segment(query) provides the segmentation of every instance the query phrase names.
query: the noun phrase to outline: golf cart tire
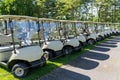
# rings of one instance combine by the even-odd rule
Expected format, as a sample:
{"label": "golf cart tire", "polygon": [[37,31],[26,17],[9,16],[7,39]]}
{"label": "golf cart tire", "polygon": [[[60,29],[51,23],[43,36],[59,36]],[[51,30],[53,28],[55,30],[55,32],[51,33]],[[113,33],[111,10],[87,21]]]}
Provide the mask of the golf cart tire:
{"label": "golf cart tire", "polygon": [[79,42],[82,48],[84,46],[83,42],[79,41]]}
{"label": "golf cart tire", "polygon": [[63,47],[63,54],[68,55],[69,54],[69,50],[66,46],[64,49]]}
{"label": "golf cart tire", "polygon": [[[27,64],[23,63],[19,63],[15,64],[12,68],[12,72],[15,77],[21,78],[27,75],[28,71],[29,71],[28,66]],[[23,73],[20,74],[16,74],[17,69],[19,69],[19,68],[23,70]]]}
{"label": "golf cart tire", "polygon": [[54,56],[53,51],[47,50],[44,52],[48,54],[48,60],[52,59]]}
{"label": "golf cart tire", "polygon": [[64,47],[64,51],[66,55],[71,54],[73,51],[73,47],[69,46],[65,46],[67,47]]}
{"label": "golf cart tire", "polygon": [[99,34],[100,41],[105,39],[104,38],[104,37],[100,35]]}
{"label": "golf cart tire", "polygon": [[46,65],[46,60],[44,56],[42,56],[40,60],[40,65],[41,67]]}
{"label": "golf cart tire", "polygon": [[95,40],[94,39],[90,39],[86,42],[90,45],[94,45],[95,44]]}
{"label": "golf cart tire", "polygon": [[81,51],[83,46],[82,45],[80,42],[79,46],[79,50],[77,51]]}

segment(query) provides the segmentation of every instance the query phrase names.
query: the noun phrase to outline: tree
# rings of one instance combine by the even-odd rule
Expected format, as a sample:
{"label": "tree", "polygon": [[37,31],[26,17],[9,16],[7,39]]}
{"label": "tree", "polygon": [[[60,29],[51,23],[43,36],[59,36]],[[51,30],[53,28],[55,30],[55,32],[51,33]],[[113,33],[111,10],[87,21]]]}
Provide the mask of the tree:
{"label": "tree", "polygon": [[77,15],[77,10],[81,3],[81,0],[68,0],[70,1],[66,0],[57,0],[56,6],[57,8],[57,18],[64,19],[70,19],[75,20],[77,18],[76,13]]}
{"label": "tree", "polygon": [[[103,22],[120,22],[120,1],[118,0],[0,0],[0,14],[3,14],[20,15],[35,16],[40,18],[41,17],[48,18],[59,19],[76,20],[98,21]],[[95,9],[95,13],[94,11],[93,9]]]}
{"label": "tree", "polygon": [[1,14],[5,14],[18,15],[24,15],[33,16],[33,7],[34,9],[33,1],[31,0],[2,0],[1,3],[0,7],[1,13]]}
{"label": "tree", "polygon": [[98,10],[98,21],[103,22],[114,22],[112,21],[114,16],[113,10],[114,11],[115,10],[113,4],[115,1],[116,0],[108,0],[110,1],[106,0],[97,0],[95,1],[96,5],[96,6]]}

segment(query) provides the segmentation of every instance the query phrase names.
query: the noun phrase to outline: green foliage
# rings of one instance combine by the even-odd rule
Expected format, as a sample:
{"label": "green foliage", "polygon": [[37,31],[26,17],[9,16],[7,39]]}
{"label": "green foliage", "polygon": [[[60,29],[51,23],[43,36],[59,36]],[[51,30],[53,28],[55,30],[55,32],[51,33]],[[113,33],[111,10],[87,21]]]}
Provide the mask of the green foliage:
{"label": "green foliage", "polygon": [[[101,21],[102,22],[103,21],[103,22],[120,22],[120,20],[118,19],[120,14],[119,13],[120,13],[120,6],[119,5],[120,5],[120,1],[116,1],[116,0],[96,0],[96,7],[98,7],[99,10],[98,10],[98,17],[100,22]],[[118,3],[119,3],[119,4]],[[118,8],[119,7],[119,8]]]}
{"label": "green foliage", "polygon": [[58,14],[57,18],[60,19],[58,18],[63,19],[75,19],[76,18],[75,13],[80,5],[81,3],[81,1],[79,0],[60,0],[58,1],[57,1],[56,5]]}
{"label": "green foliage", "polygon": [[33,16],[34,9],[32,8],[34,8],[33,1],[31,0],[2,0],[1,3],[0,7],[1,13],[1,14],[5,14],[4,15],[6,14],[17,15],[24,15]]}
{"label": "green foliage", "polygon": [[[118,0],[0,0],[0,14],[2,14],[21,15],[33,16],[40,17],[48,18],[59,19],[76,20],[83,20],[92,21],[109,22],[120,22],[120,1]],[[94,10],[95,8],[95,12]]]}

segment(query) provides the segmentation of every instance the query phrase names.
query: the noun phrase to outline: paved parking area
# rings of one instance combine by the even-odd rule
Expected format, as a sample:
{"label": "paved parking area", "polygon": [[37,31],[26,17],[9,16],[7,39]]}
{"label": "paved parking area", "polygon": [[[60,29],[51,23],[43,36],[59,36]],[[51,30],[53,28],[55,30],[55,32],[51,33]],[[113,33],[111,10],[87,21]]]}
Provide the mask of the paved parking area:
{"label": "paved parking area", "polygon": [[110,39],[110,40],[98,46],[97,46],[93,49],[80,56],[76,59],[68,64],[65,65],[60,68],[58,68],[53,71],[47,75],[42,77],[40,80],[120,80],[120,36],[117,37],[113,39]]}

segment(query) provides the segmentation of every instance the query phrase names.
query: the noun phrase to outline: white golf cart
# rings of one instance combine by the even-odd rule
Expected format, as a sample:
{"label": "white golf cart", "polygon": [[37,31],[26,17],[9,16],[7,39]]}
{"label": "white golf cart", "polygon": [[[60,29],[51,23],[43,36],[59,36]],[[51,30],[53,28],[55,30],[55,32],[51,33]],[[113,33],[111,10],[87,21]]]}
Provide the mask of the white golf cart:
{"label": "white golf cart", "polygon": [[106,23],[102,23],[104,22],[98,24],[98,28],[100,28],[100,33],[99,34],[102,38],[103,36],[103,39],[107,38],[109,36],[108,32],[108,28],[106,27]]}
{"label": "white golf cart", "polygon": [[104,25],[99,22],[94,22],[96,34],[98,35],[98,40],[103,40],[105,38],[103,30],[103,27],[102,26]]}
{"label": "white golf cart", "polygon": [[120,35],[120,23],[116,23],[116,29],[117,35]]}
{"label": "white golf cart", "polygon": [[103,28],[105,37],[107,38],[110,37],[111,32],[110,31],[110,26],[109,28],[108,23],[102,23],[104,24]]}
{"label": "white golf cart", "polygon": [[83,22],[84,27],[83,25],[82,27],[84,36],[86,37],[86,42],[91,45],[95,44],[97,40],[97,36],[98,37],[95,32],[94,27],[93,23],[92,25],[91,22]]}
{"label": "white golf cart", "polygon": [[[2,26],[0,26],[0,65],[3,66],[3,65],[8,67],[11,71],[14,76],[17,77],[23,77],[28,73],[29,69],[29,68],[34,67],[40,65],[40,66],[44,66],[46,62],[45,56],[39,44],[32,44],[31,42],[32,34],[33,36],[36,32],[37,33],[36,29],[33,27],[39,28],[39,26],[38,18],[31,17],[25,16],[6,15],[1,15],[0,18],[1,22],[4,22]],[[31,21],[33,21],[37,24],[34,27],[30,25],[31,23],[32,25]],[[38,31],[39,34],[39,29]]]}
{"label": "white golf cart", "polygon": [[107,30],[108,36],[109,38],[112,34],[112,32],[111,28],[110,23],[106,23]]}
{"label": "white golf cart", "polygon": [[68,54],[70,54],[74,51],[78,51],[81,50],[81,46],[82,48],[81,44],[80,44],[78,39],[77,38],[76,31],[74,27],[75,27],[75,26],[73,21],[61,20],[60,21],[59,25],[60,23],[59,28],[59,32],[61,36],[61,39],[64,45],[64,49],[68,51]]}
{"label": "white golf cart", "polygon": [[89,22],[88,26],[89,28],[90,33],[91,33],[95,36],[94,40],[95,38],[97,42],[98,41],[102,40],[102,37],[99,35],[98,28],[97,24],[94,22]]}
{"label": "white golf cart", "polygon": [[112,24],[109,24],[111,32],[112,32],[112,35],[116,35],[117,31],[116,33],[115,26],[115,24],[111,23]]}
{"label": "white golf cart", "polygon": [[56,23],[53,19],[49,19],[41,18],[39,20],[41,24],[41,32],[43,33],[40,33],[44,36],[41,36],[42,41],[43,39],[42,47],[43,51],[49,55],[48,59],[52,59],[56,57],[61,56],[65,54],[67,54],[63,51],[63,47],[64,47],[62,42],[61,42],[58,30],[58,26],[57,21]]}
{"label": "white golf cart", "polygon": [[87,44],[86,42],[86,38],[83,34],[83,31],[82,26],[85,26],[81,23],[83,22],[78,21],[80,22],[75,22],[74,25],[76,27],[74,27],[76,31],[77,37],[77,38],[82,46],[85,46]]}
{"label": "white golf cart", "polygon": [[116,23],[112,24],[112,31],[114,35],[119,35],[120,33],[120,27],[119,29],[120,24],[119,23]]}

